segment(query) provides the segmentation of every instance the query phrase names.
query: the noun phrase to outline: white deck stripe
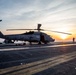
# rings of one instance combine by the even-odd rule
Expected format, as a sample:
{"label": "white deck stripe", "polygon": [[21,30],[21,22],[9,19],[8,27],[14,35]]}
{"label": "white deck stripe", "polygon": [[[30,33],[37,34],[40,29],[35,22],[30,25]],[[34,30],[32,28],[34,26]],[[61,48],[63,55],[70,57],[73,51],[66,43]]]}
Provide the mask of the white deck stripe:
{"label": "white deck stripe", "polygon": [[17,50],[30,49],[35,49],[46,48],[55,47],[68,46],[76,45],[76,44],[68,44],[64,45],[58,45],[46,46],[34,47],[28,47],[16,48],[10,48],[0,49],[0,51],[8,51]]}

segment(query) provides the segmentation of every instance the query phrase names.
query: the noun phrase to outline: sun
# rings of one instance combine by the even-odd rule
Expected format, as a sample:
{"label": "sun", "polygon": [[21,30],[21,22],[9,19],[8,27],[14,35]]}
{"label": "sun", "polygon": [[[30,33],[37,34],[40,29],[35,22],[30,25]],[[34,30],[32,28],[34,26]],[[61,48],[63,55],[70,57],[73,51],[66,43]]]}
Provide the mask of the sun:
{"label": "sun", "polygon": [[66,34],[62,34],[61,33],[60,38],[64,40],[65,38],[66,40],[67,36]]}

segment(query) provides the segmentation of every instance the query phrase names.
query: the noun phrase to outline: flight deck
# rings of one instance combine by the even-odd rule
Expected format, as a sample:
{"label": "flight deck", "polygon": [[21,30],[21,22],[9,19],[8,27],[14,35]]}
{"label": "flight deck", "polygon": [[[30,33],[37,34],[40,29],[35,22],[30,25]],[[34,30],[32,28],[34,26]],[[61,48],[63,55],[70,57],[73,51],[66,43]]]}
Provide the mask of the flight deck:
{"label": "flight deck", "polygon": [[8,46],[4,46],[6,47],[0,46],[0,74],[3,75],[76,75],[76,44],[71,43],[69,44],[59,44],[55,45],[57,44],[53,45],[55,44],[41,45],[35,45],[19,46],[14,46],[16,45]]}

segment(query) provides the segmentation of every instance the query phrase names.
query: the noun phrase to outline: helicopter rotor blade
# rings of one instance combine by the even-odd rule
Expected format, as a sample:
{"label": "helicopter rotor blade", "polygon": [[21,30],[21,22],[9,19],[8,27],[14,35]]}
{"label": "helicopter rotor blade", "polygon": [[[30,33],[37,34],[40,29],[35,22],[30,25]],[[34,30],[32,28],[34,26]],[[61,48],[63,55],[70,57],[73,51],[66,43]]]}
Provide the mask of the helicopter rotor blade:
{"label": "helicopter rotor blade", "polygon": [[73,35],[70,33],[63,32],[50,30],[38,29],[7,29],[7,31],[11,31],[20,30],[33,30],[44,31],[49,31],[57,33],[67,34],[68,35]]}
{"label": "helicopter rotor blade", "polygon": [[43,29],[40,29],[41,25],[42,24],[38,24],[37,29],[8,29],[5,31],[9,31],[20,30],[38,30],[39,31]]}
{"label": "helicopter rotor blade", "polygon": [[73,35],[70,33],[58,31],[48,30],[40,29],[43,31],[49,31],[57,33],[67,34],[68,35]]}
{"label": "helicopter rotor blade", "polygon": [[36,29],[8,29],[5,31],[10,31],[21,30],[38,30]]}
{"label": "helicopter rotor blade", "polygon": [[67,34],[68,35],[73,35],[70,33],[62,32],[58,31],[48,30],[40,29],[40,28],[42,24],[38,24],[37,29],[7,29],[7,31],[11,31],[20,30],[38,30],[38,32],[43,31],[49,31],[57,33]]}

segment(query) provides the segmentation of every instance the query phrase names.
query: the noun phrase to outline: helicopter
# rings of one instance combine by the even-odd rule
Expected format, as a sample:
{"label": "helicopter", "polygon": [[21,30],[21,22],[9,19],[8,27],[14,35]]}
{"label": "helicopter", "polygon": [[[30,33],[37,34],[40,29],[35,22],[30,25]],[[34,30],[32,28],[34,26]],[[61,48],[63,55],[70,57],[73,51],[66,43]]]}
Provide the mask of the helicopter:
{"label": "helicopter", "polygon": [[[26,41],[24,42],[28,41],[31,45],[33,43],[31,42],[35,42],[39,44],[40,44],[44,43],[42,44],[47,44],[51,42],[54,42],[56,40],[54,39],[49,35],[43,32],[40,31],[45,31],[45,30],[40,28],[41,26],[41,24],[38,24],[37,29],[8,29],[6,30],[9,31],[13,30],[11,31],[16,30],[30,30],[29,32],[27,32],[20,34],[15,34],[7,35],[3,35],[1,31],[0,34],[0,38],[6,39],[4,41],[4,43],[14,43],[16,41]],[[65,34],[72,35],[69,33],[61,32],[57,31],[51,31],[54,32]],[[22,43],[25,45],[27,43]],[[38,31],[36,33],[35,30],[36,30]],[[31,30],[33,30],[32,32]]]}

